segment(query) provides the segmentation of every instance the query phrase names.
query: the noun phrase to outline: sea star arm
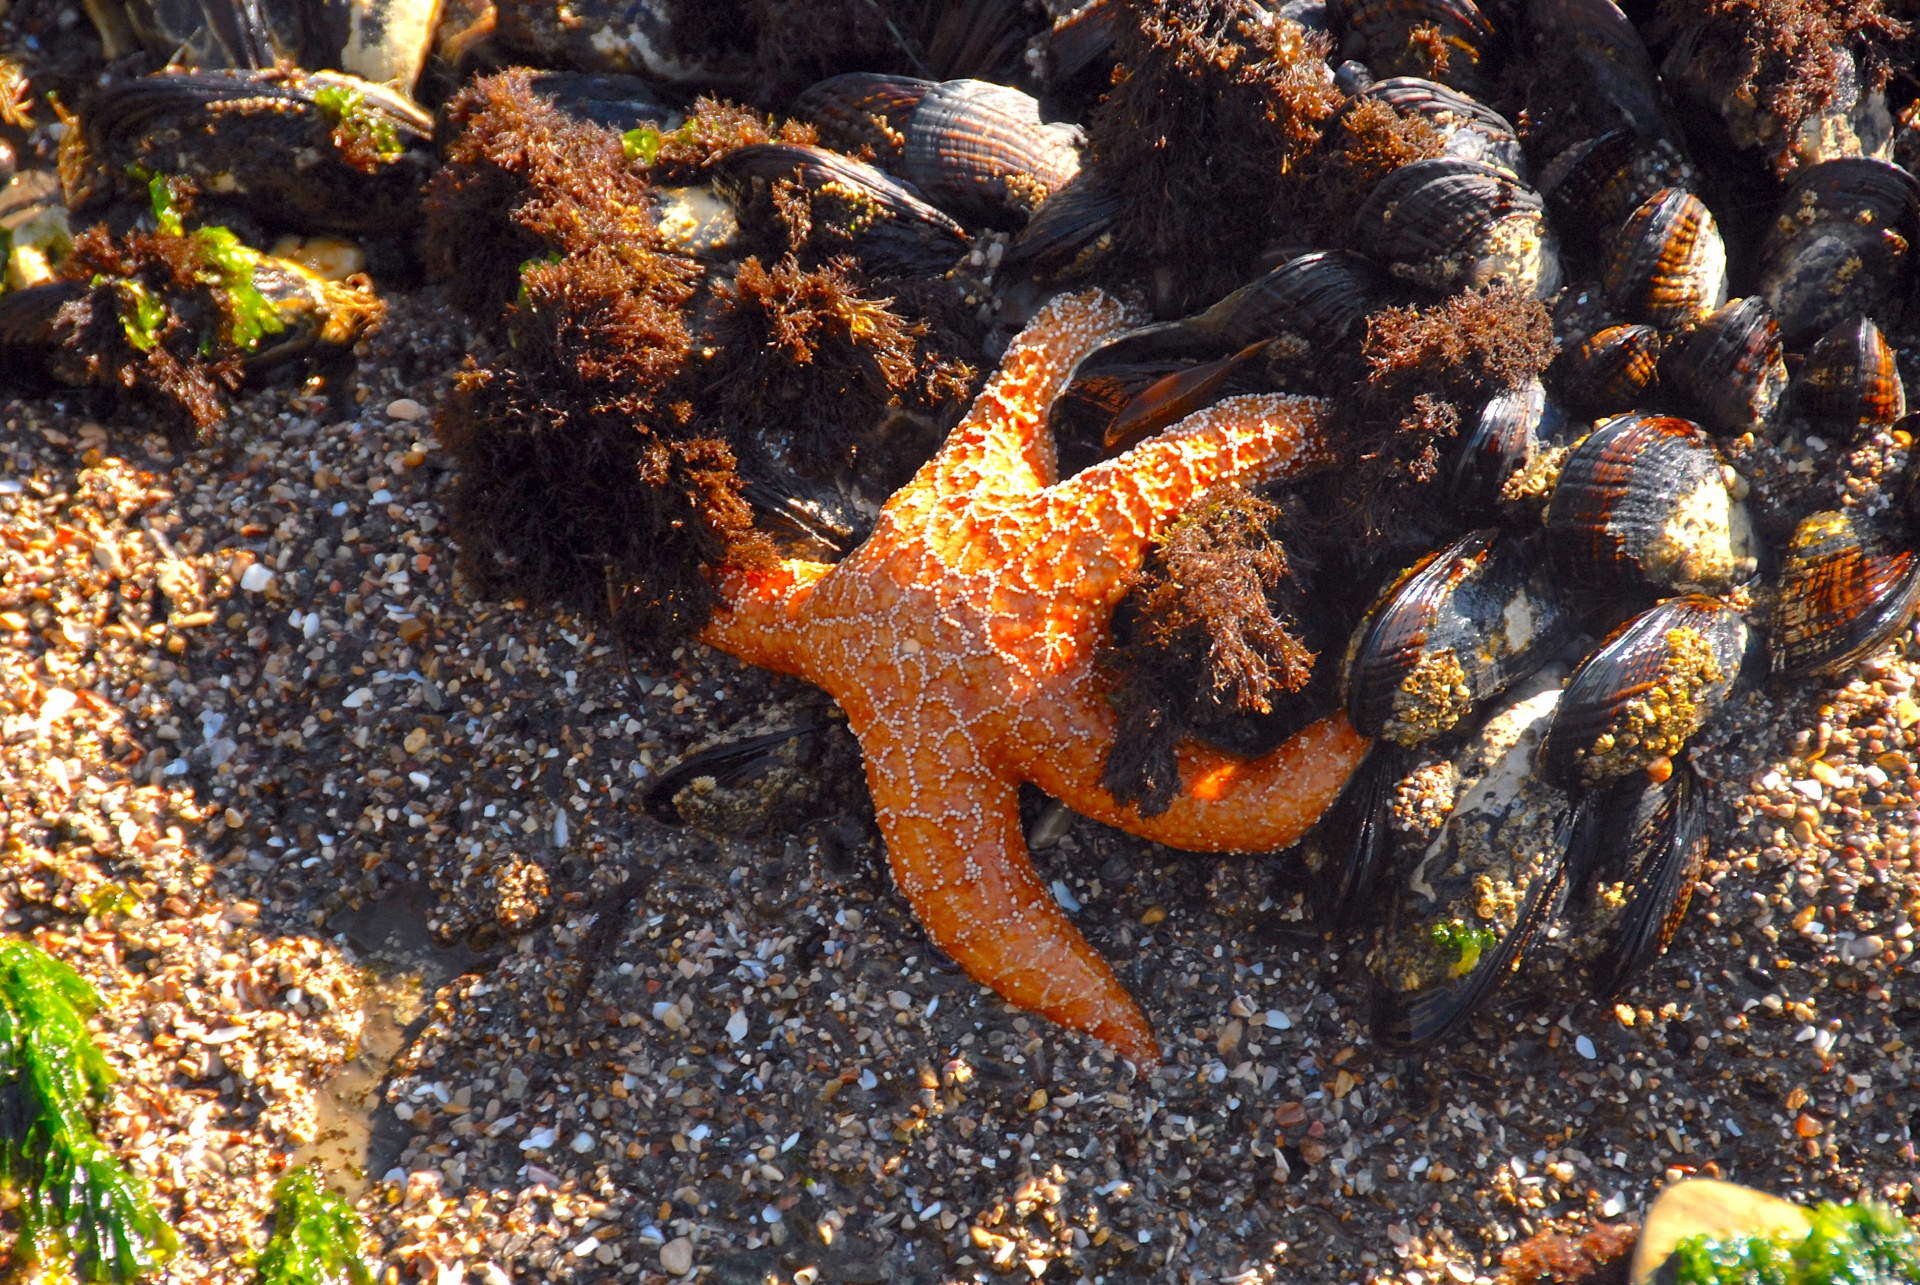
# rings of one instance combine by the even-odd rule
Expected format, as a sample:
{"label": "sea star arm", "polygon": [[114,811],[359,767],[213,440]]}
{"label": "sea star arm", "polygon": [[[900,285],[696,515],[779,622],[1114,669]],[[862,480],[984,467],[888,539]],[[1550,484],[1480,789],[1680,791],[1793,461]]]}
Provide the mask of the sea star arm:
{"label": "sea star arm", "polygon": [[1050,489],[1047,502],[1058,523],[1076,532],[1068,562],[1081,570],[1081,598],[1112,601],[1121,593],[1123,577],[1139,565],[1148,544],[1191,501],[1211,487],[1230,481],[1261,482],[1300,476],[1335,461],[1329,436],[1330,406],[1325,400],[1287,395],[1252,395],[1231,398],[1190,416],[1163,433]]}
{"label": "sea star arm", "polygon": [[808,631],[801,627],[801,614],[822,579],[833,570],[832,565],[797,559],[784,559],[766,567],[748,569],[726,568],[715,579],[720,603],[699,639],[749,664],[809,679],[813,677],[808,657]]}
{"label": "sea star arm", "polygon": [[935,491],[956,497],[987,491],[1016,495],[1050,485],[1056,477],[1055,447],[1047,425],[1048,412],[1076,363],[1094,348],[1138,321],[1122,304],[1099,289],[1060,296],[1049,302],[1012,342],[996,374],[916,482],[929,481]]}
{"label": "sea star arm", "polygon": [[930,938],[971,976],[1010,1003],[1107,1042],[1128,1058],[1145,1063],[1158,1061],[1158,1047],[1147,1019],[1104,959],[1068,920],[1033,870],[1019,822],[1016,785],[955,745],[956,736],[920,736],[903,743],[871,728],[862,735],[873,798],[895,879]]}

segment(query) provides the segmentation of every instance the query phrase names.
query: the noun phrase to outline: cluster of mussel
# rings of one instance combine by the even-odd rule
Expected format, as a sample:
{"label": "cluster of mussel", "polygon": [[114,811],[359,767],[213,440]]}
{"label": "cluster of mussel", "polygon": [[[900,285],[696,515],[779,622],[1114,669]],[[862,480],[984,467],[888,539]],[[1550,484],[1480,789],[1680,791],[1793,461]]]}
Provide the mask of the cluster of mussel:
{"label": "cluster of mussel", "polygon": [[[1705,849],[1706,792],[1686,748],[1742,681],[1840,673],[1903,629],[1920,595],[1920,487],[1894,473],[1911,440],[1898,366],[1880,327],[1899,319],[1920,224],[1920,183],[1894,163],[1886,99],[1848,63],[1818,112],[1784,125],[1762,119],[1688,30],[1660,32],[1664,64],[1612,0],[1296,0],[1224,7],[1268,32],[1326,30],[1337,50],[1322,71],[1342,103],[1328,136],[1358,111],[1387,112],[1417,143],[1335,218],[1302,218],[1270,271],[1199,312],[1118,337],[1083,360],[1052,414],[1064,466],[1123,449],[1223,395],[1262,387],[1328,393],[1327,371],[1356,371],[1371,322],[1386,307],[1501,294],[1549,304],[1561,355],[1547,368],[1473,407],[1416,520],[1358,550],[1310,550],[1361,592],[1320,594],[1349,636],[1337,684],[1349,718],[1377,747],[1304,848],[1332,920],[1353,925],[1386,906],[1370,956],[1384,996],[1383,1034],[1409,1044],[1451,1031],[1526,958],[1589,969],[1599,990],[1619,988],[1661,951],[1675,928]],[[278,19],[276,4],[151,11],[109,37],[190,63],[102,84],[64,131],[58,177],[17,175],[0,219],[14,234],[0,332],[6,369],[75,384],[101,377],[64,342],[59,320],[101,277],[59,275],[55,208],[154,235],[200,236],[227,227],[258,249],[220,259],[226,291],[270,300],[276,321],[253,327],[242,365],[352,341],[372,310],[347,306],[361,270],[405,276],[435,151],[435,122],[404,91],[434,36],[412,6],[390,0],[342,32]],[[694,173],[662,168],[650,188],[660,235],[715,274],[768,240],[855,261],[871,281],[942,277],[971,262],[1006,303],[1076,279],[1143,281],[1162,300],[1154,265],[1117,263],[1127,175],[1082,159],[1082,135],[1024,92],[969,75],[1011,62],[1062,96],[1097,68],[1129,12],[1119,0],[1097,0],[1040,35],[1023,65],[1006,3],[938,5],[928,49],[960,50],[918,76],[851,71],[814,84],[790,104],[818,141],[786,135],[719,149]],[[595,26],[529,0],[443,17],[440,46],[476,39],[569,71],[540,73],[534,86],[574,118],[618,129],[643,168],[701,131],[696,113],[630,74],[714,80],[668,54],[667,4],[618,5]],[[861,518],[756,481],[747,498],[787,519],[824,557],[852,546]],[[717,772],[697,758],[664,779],[654,803]],[[722,784],[751,778],[761,757],[727,746]],[[186,232],[166,207],[175,183],[194,194]],[[106,282],[137,322],[146,285]],[[1503,96],[1528,110],[1526,137],[1487,102]],[[1401,570],[1411,540],[1439,550]],[[1674,103],[1699,107],[1679,130]]]}
{"label": "cluster of mussel", "polygon": [[[1452,1032],[1525,960],[1546,973],[1583,970],[1598,994],[1617,992],[1665,948],[1684,911],[1707,844],[1706,789],[1686,749],[1741,683],[1839,675],[1902,631],[1920,602],[1920,500],[1905,401],[1894,352],[1876,320],[1897,320],[1910,287],[1920,183],[1891,161],[1864,89],[1796,142],[1784,195],[1728,243],[1708,201],[1729,187],[1743,116],[1696,149],[1672,123],[1672,93],[1701,94],[1680,49],[1660,76],[1635,27],[1609,0],[1530,0],[1521,12],[1476,8],[1471,0],[1341,1],[1286,12],[1332,26],[1349,58],[1333,71],[1355,104],[1376,100],[1428,123],[1440,147],[1380,178],[1332,244],[1300,252],[1200,314],[1126,335],[1086,357],[1054,413],[1057,429],[1119,449],[1223,393],[1259,386],[1282,353],[1322,363],[1358,348],[1370,315],[1387,303],[1500,287],[1549,303],[1560,354],[1543,374],[1497,393],[1470,417],[1438,478],[1450,515],[1427,533],[1449,543],[1393,575],[1360,617],[1345,651],[1340,685],[1347,717],[1377,744],[1339,801],[1302,845],[1327,917],[1350,928],[1377,921],[1369,962],[1381,992],[1380,1034],[1413,1045]],[[1544,123],[1523,147],[1511,124],[1468,92],[1494,86],[1499,60],[1524,43],[1580,97],[1575,120]],[[1450,84],[1397,72],[1435,69],[1434,43],[1452,50]]]}

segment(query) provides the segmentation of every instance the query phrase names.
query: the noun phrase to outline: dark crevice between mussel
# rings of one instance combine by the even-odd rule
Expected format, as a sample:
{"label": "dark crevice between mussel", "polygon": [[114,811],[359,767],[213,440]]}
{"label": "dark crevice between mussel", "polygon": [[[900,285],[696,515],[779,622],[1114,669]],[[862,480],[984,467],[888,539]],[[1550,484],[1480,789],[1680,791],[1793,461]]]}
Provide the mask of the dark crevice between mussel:
{"label": "dark crevice between mussel", "polygon": [[864,789],[859,747],[837,710],[825,709],[809,720],[768,732],[724,740],[688,754],[657,778],[641,798],[646,813],[661,824],[691,826],[706,833],[738,837],[756,837],[800,831],[813,822],[835,814],[871,815],[871,803]]}

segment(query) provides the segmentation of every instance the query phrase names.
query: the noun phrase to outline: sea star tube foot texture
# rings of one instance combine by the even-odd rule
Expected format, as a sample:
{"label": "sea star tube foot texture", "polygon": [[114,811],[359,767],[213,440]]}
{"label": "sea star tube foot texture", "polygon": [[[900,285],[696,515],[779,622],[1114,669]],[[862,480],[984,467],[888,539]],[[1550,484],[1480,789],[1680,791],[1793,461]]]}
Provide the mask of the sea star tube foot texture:
{"label": "sea star tube foot texture", "polygon": [[1106,1041],[1131,1059],[1158,1059],[1150,1024],[1103,959],[1070,923],[1034,873],[1017,820],[1017,785],[1030,780],[1086,815],[1176,848],[1264,852],[1293,843],[1336,796],[1368,745],[1338,717],[1312,725],[1269,754],[1246,762],[1189,745],[1179,751],[1184,790],[1165,814],[1150,819],[1116,803],[1098,783],[1117,725],[1093,666],[1097,650],[1108,641],[1111,614],[1152,539],[1194,498],[1216,483],[1294,478],[1331,462],[1324,403],[1290,396],[1233,397],[1062,483],[1045,417],[1076,358],[1126,326],[1128,314],[1098,291],[1055,299],[1011,346],[1000,370],[933,459],[888,502],[866,543],[835,566],[796,562],[722,576],[723,605],[702,637],[739,658],[815,682],[838,700],[862,745],[877,816],[897,882],[934,942],[1006,1000]]}

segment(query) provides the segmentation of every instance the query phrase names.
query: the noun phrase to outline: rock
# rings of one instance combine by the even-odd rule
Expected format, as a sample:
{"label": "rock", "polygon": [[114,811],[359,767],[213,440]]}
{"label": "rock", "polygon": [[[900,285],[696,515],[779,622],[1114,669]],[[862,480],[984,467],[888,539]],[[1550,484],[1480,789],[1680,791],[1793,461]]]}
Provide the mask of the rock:
{"label": "rock", "polygon": [[683,1275],[690,1270],[693,1264],[693,1247],[691,1241],[683,1236],[669,1241],[662,1245],[659,1256],[662,1270],[673,1276]]}
{"label": "rock", "polygon": [[1681,1241],[1702,1233],[1718,1237],[1788,1233],[1805,1236],[1812,1229],[1809,1217],[1801,1208],[1775,1196],[1746,1187],[1711,1179],[1689,1179],[1668,1187],[1649,1207],[1632,1261],[1630,1276],[1633,1285],[1645,1285],[1661,1278],[1658,1273]]}

